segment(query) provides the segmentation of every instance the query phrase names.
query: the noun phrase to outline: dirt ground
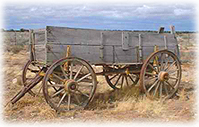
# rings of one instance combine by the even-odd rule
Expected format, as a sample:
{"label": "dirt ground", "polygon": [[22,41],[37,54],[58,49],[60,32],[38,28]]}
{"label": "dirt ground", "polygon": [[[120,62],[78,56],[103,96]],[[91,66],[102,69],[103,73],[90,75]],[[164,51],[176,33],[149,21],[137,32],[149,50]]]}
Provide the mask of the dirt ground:
{"label": "dirt ground", "polygon": [[[183,60],[182,69],[182,79],[178,93],[178,97],[175,97],[164,102],[153,100],[153,101],[143,96],[139,96],[139,94],[136,94],[137,88],[129,90],[114,91],[109,87],[104,78],[105,77],[99,76],[97,81],[99,81],[95,97],[94,99],[87,109],[84,110],[70,111],[58,114],[46,103],[42,95],[38,97],[33,97],[29,94],[27,94],[18,102],[14,105],[9,105],[3,109],[3,120],[8,123],[19,122],[39,122],[43,123],[48,122],[72,122],[79,121],[77,122],[102,121],[143,121],[141,122],[150,121],[168,121],[187,122],[191,122],[195,120],[197,115],[196,106],[196,98],[195,91],[196,89],[194,81],[196,76],[195,72],[196,66],[195,59],[194,55],[196,54],[196,40],[189,40],[190,45],[187,45],[186,40],[182,37],[186,35],[181,35],[178,39],[180,43],[181,59]],[[3,89],[3,106],[22,88],[21,84],[21,80],[22,68],[29,58],[29,53],[26,49],[16,53],[9,51],[5,51],[3,54],[4,63],[3,64],[4,84]],[[111,103],[108,101],[111,96],[117,96]],[[128,92],[132,93],[130,97],[124,94]]]}

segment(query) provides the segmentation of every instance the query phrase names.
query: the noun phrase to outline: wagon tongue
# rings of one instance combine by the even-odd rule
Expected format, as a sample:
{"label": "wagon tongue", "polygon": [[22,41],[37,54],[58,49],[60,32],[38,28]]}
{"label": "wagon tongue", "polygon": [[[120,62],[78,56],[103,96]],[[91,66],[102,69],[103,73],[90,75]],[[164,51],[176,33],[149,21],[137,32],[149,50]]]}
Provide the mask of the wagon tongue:
{"label": "wagon tongue", "polygon": [[43,78],[43,76],[38,75],[31,81],[33,82],[31,82],[21,89],[21,91],[20,91],[12,98],[10,102],[13,104],[14,104],[19,100],[30,90],[40,82]]}
{"label": "wagon tongue", "polygon": [[[32,81],[27,84],[14,96],[6,105],[7,107],[7,104],[11,102],[13,104],[14,104],[19,100],[29,91],[34,87],[41,81],[42,81],[43,77],[44,76],[42,76],[38,74],[38,76],[37,74],[35,78],[31,80]],[[40,70],[46,72],[46,68],[43,68]]]}

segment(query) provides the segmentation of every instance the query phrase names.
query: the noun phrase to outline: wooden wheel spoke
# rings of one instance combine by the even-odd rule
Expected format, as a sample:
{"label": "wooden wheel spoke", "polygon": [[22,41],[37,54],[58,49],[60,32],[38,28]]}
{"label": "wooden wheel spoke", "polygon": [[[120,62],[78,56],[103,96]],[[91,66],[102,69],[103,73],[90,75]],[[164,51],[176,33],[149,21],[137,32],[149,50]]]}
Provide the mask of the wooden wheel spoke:
{"label": "wooden wheel spoke", "polygon": [[155,78],[155,80],[159,78],[157,77],[150,77],[146,80],[151,81],[149,80],[154,80]]}
{"label": "wooden wheel spoke", "polygon": [[61,64],[60,66],[61,70],[66,80],[67,78],[68,80],[68,76],[65,71],[63,67],[62,66]]}
{"label": "wooden wheel spoke", "polygon": [[[139,80],[138,73],[131,72],[133,71],[131,70],[133,66],[131,65],[123,65],[121,66],[105,67],[104,66],[104,70],[108,70],[107,71],[111,70],[111,73],[113,70],[114,75],[113,73],[110,77],[110,75],[106,75],[105,73],[105,77],[107,84],[108,82],[108,85],[114,89],[122,89],[122,87],[127,86],[131,86],[135,84],[137,84],[138,80]],[[122,72],[122,71],[126,70],[125,72],[128,72],[129,74]]]}
{"label": "wooden wheel spoke", "polygon": [[127,75],[125,75],[126,85],[129,86],[128,82]]}
{"label": "wooden wheel spoke", "polygon": [[[49,79],[48,81],[54,89],[56,91],[58,91],[53,85],[51,81]],[[47,85],[49,85],[48,83]]]}
{"label": "wooden wheel spoke", "polygon": [[149,68],[150,67],[157,73],[159,72],[153,67],[154,66],[149,63],[148,66],[149,64]]}
{"label": "wooden wheel spoke", "polygon": [[117,85],[122,75],[120,74],[116,81],[114,85],[115,87]]}
{"label": "wooden wheel spoke", "polygon": [[62,102],[67,94],[66,91],[63,96],[61,98],[58,104],[57,105],[58,109],[59,108]]}
{"label": "wooden wheel spoke", "polygon": [[81,78],[76,81],[79,82],[91,75],[91,73],[89,73],[85,75]]}
{"label": "wooden wheel spoke", "polygon": [[158,76],[158,75],[153,73],[147,72],[144,74],[154,76]]}
{"label": "wooden wheel spoke", "polygon": [[35,94],[32,90],[31,90],[30,89],[29,94],[32,95],[34,98]]}
{"label": "wooden wheel spoke", "polygon": [[77,77],[83,68],[84,67],[83,64],[77,72],[75,76],[74,75],[74,79],[75,81]]}
{"label": "wooden wheel spoke", "polygon": [[165,56],[161,61],[161,70],[165,71],[163,70],[165,70],[166,62],[166,55],[163,56]]}
{"label": "wooden wheel spoke", "polygon": [[115,75],[108,80],[110,80],[114,79],[117,75],[118,77],[118,74]]}
{"label": "wooden wheel spoke", "polygon": [[177,62],[175,61],[173,61],[171,65],[170,63],[169,67],[168,65],[167,68],[164,70],[167,71]]}
{"label": "wooden wheel spoke", "polygon": [[160,60],[161,60],[160,67],[160,71],[164,69],[163,66],[163,53],[161,53]]}
{"label": "wooden wheel spoke", "polygon": [[155,89],[153,97],[154,95],[154,98],[156,94],[160,85],[160,82],[158,82],[158,84]]}
{"label": "wooden wheel spoke", "polygon": [[124,79],[124,75],[122,75],[121,86],[121,90],[123,87]]}
{"label": "wooden wheel spoke", "polygon": [[177,72],[178,71],[180,70],[178,69],[172,71],[171,70],[166,72],[170,73],[168,74],[171,75]]}
{"label": "wooden wheel spoke", "polygon": [[80,105],[81,103],[76,94],[74,94],[74,96],[76,100]]}
{"label": "wooden wheel spoke", "polygon": [[70,110],[71,97],[71,94],[68,94],[68,110]]}
{"label": "wooden wheel spoke", "polygon": [[155,85],[159,82],[159,80],[155,80],[155,82],[153,84],[147,91],[150,92]]}
{"label": "wooden wheel spoke", "polygon": [[169,75],[169,79],[171,79],[178,80],[179,78],[174,77],[170,76]]}
{"label": "wooden wheel spoke", "polygon": [[165,70],[166,62],[164,61],[162,65],[161,64],[162,67],[163,72]]}
{"label": "wooden wheel spoke", "polygon": [[169,95],[167,87],[164,82],[162,82],[163,85],[166,93],[168,97],[168,93]]}
{"label": "wooden wheel spoke", "polygon": [[160,86],[159,93],[160,98],[162,98],[162,82],[160,82]]}
{"label": "wooden wheel spoke", "polygon": [[176,89],[167,81],[165,81],[169,87],[170,86],[172,89]]}
{"label": "wooden wheel spoke", "polygon": [[53,77],[55,77],[61,81],[64,82],[64,79],[63,79],[57,75],[53,73],[52,72]]}
{"label": "wooden wheel spoke", "polygon": [[81,82],[90,83],[92,83],[92,79],[87,78],[83,78],[85,79],[81,80]]}
{"label": "wooden wheel spoke", "polygon": [[93,84],[91,83],[87,84],[83,83],[85,84],[81,83],[81,85],[79,82],[78,86],[82,87],[81,86],[89,87],[93,87]]}
{"label": "wooden wheel spoke", "polygon": [[51,98],[55,97],[56,96],[65,90],[63,89],[61,89],[57,91],[52,95],[51,94]]}
{"label": "wooden wheel spoke", "polygon": [[[169,55],[167,53],[165,59],[166,63],[165,66],[168,67],[169,59]],[[164,68],[164,70],[165,70],[165,69]]]}
{"label": "wooden wheel spoke", "polygon": [[43,87],[44,86],[40,85],[39,89],[36,95],[37,96],[40,94]]}
{"label": "wooden wheel spoke", "polygon": [[73,62],[71,62],[70,71],[70,79],[72,79],[73,73]]}
{"label": "wooden wheel spoke", "polygon": [[48,84],[48,86],[55,87],[64,87],[64,85],[62,84]]}
{"label": "wooden wheel spoke", "polygon": [[158,72],[160,72],[160,68],[158,59],[158,55],[157,55],[153,57],[155,58],[153,59],[155,59]]}
{"label": "wooden wheel spoke", "polygon": [[134,83],[132,84],[136,84],[136,83],[130,75],[127,76],[131,79],[131,81]]}
{"label": "wooden wheel spoke", "polygon": [[89,98],[89,95],[86,94],[77,89],[78,92],[83,95]]}

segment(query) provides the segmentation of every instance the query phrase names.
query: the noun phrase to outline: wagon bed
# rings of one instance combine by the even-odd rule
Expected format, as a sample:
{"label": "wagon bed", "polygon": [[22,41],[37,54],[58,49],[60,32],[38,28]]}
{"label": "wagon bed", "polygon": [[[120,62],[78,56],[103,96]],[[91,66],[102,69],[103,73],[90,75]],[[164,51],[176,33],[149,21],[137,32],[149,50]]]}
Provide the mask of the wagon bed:
{"label": "wagon bed", "polygon": [[31,32],[32,39],[30,42],[34,49],[34,60],[47,65],[51,65],[54,62],[59,59],[67,56],[67,46],[70,45],[70,55],[72,56],[81,58],[87,61],[91,64],[135,64],[142,63],[150,54],[154,52],[154,46],[158,46],[159,50],[163,49],[167,49],[173,52],[179,56],[178,44],[174,34],[166,33],[155,33],[139,32],[127,31],[105,30],[85,29],[75,28],[61,27],[47,26],[46,29],[34,30]]}

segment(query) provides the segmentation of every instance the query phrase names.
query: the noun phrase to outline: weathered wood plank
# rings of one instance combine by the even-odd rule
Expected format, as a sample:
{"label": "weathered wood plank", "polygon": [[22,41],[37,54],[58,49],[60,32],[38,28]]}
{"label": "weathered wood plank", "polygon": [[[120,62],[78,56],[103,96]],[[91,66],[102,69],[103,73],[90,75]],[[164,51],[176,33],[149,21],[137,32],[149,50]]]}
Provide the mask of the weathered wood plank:
{"label": "weathered wood plank", "polygon": [[46,55],[45,50],[45,45],[35,45],[35,52],[36,60],[41,62],[45,62],[45,53]]}
{"label": "weathered wood plank", "polygon": [[47,41],[52,43],[54,42],[58,42],[68,44],[68,43],[77,44],[100,44],[101,38],[101,31],[95,30],[78,29],[73,29],[65,27],[47,27]]}
{"label": "weathered wood plank", "polygon": [[115,63],[125,63],[123,62],[128,63],[137,62],[137,60],[136,49],[134,48],[135,49],[131,49],[124,51],[122,47],[115,47],[115,54],[114,52],[115,56],[114,55],[115,59]]}
{"label": "weathered wood plank", "polygon": [[166,33],[166,34],[136,32],[128,31],[95,30],[91,29],[81,29],[62,27],[56,27],[46,26],[46,35],[44,31],[40,31],[35,34],[35,42],[36,50],[36,54],[37,60],[45,60],[49,64],[61,58],[66,57],[67,45],[71,45],[71,55],[77,57],[84,59],[89,62],[93,64],[104,63],[133,63],[138,62],[138,57],[139,57],[137,48],[140,44],[144,61],[153,51],[155,44],[160,48],[165,48],[165,37],[166,39],[166,46],[170,50],[177,52],[176,48],[177,42],[174,35]]}
{"label": "weathered wood plank", "polygon": [[[145,60],[148,56],[154,52],[154,46],[149,46],[151,47],[143,47],[143,52],[144,50],[143,55],[143,60]],[[169,51],[171,51],[177,55],[177,51],[175,46],[169,46],[167,47]],[[162,50],[165,49],[165,46],[158,46],[158,50]]]}
{"label": "weathered wood plank", "polygon": [[[113,60],[113,52],[112,47],[108,46],[104,47],[104,53],[105,55],[103,59],[100,58],[100,46],[89,46],[75,45],[71,45],[71,56],[76,57],[82,58],[91,63],[98,63],[112,62]],[[66,57],[67,49],[67,45],[60,46],[58,45],[47,45],[47,62],[53,63],[52,62],[62,58]]]}
{"label": "weathered wood plank", "polygon": [[129,33],[127,32],[122,32],[122,49],[124,50],[128,50],[129,48],[129,41],[130,37],[129,39]]}
{"label": "weathered wood plank", "polygon": [[45,32],[40,33],[38,34],[39,33],[35,33],[35,45],[44,45],[45,43]]}
{"label": "weathered wood plank", "polygon": [[[47,27],[47,39],[48,43],[52,43],[71,44],[90,45],[100,45],[101,41],[101,33],[102,31],[98,30],[79,29],[75,29],[64,27]],[[161,46],[165,44],[161,42],[165,41],[164,40],[164,36],[166,36],[170,39],[168,45],[172,45],[176,44],[176,41],[173,35],[172,34],[168,34],[146,33],[142,33],[143,41],[144,46],[150,46],[155,44]],[[123,36],[122,31],[110,31],[106,30],[108,31],[104,31],[103,30],[104,40],[104,45],[118,45],[122,46],[123,38]],[[131,47],[136,45],[135,40],[138,40],[138,37],[140,33],[136,32],[126,32],[125,30],[125,34],[129,34],[129,46]]]}
{"label": "weathered wood plank", "polygon": [[33,32],[36,33],[44,32],[46,29],[44,28],[42,29],[34,29]]}
{"label": "weathered wood plank", "polygon": [[[144,34],[146,35],[142,35],[142,38],[143,46],[155,46],[153,45],[161,46],[165,46],[164,37],[164,35],[161,34],[154,34],[150,35],[148,34]],[[173,46],[177,44],[177,43],[173,35],[170,35],[169,34],[165,35],[166,37],[167,35],[168,41],[168,46]]]}

